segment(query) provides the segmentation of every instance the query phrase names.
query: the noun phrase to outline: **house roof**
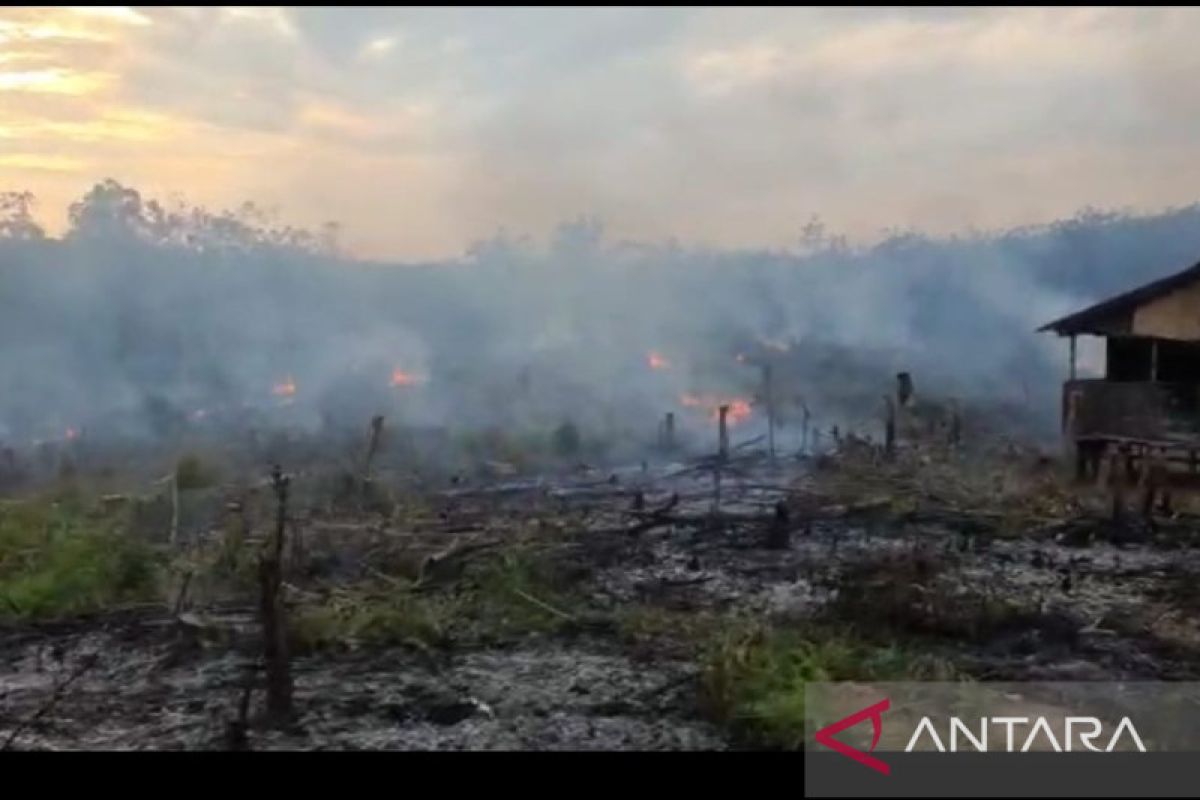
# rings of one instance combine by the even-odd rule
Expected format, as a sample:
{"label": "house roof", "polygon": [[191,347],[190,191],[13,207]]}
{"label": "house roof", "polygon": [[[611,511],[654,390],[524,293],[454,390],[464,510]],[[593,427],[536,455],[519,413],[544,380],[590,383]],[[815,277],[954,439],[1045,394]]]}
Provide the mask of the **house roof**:
{"label": "house roof", "polygon": [[1093,333],[1106,334],[1111,332],[1112,320],[1132,314],[1133,310],[1142,305],[1200,280],[1200,261],[1189,268],[1115,296],[1041,326],[1038,331],[1053,331],[1060,335],[1089,334]]}

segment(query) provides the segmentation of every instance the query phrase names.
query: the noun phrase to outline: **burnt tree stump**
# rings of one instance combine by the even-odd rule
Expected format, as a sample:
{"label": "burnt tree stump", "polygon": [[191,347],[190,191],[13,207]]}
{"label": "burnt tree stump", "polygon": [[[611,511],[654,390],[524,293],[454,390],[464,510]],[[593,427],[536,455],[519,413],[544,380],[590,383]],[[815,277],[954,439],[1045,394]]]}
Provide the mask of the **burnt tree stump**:
{"label": "burnt tree stump", "polygon": [[790,512],[785,502],[781,500],[776,503],[774,510],[774,516],[769,526],[766,541],[766,547],[770,549],[779,550],[787,549],[791,542],[791,535]]}

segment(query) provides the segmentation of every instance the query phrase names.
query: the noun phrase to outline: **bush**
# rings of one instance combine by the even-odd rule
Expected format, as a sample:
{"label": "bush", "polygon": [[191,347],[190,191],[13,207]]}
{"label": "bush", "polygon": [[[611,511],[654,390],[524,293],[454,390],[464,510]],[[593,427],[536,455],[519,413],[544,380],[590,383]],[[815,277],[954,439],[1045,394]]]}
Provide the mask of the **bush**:
{"label": "bush", "polygon": [[43,618],[95,611],[126,603],[151,600],[156,596],[159,561],[150,547],[130,536],[116,520],[83,514],[78,508],[42,500],[21,502],[0,507],[0,618]]}

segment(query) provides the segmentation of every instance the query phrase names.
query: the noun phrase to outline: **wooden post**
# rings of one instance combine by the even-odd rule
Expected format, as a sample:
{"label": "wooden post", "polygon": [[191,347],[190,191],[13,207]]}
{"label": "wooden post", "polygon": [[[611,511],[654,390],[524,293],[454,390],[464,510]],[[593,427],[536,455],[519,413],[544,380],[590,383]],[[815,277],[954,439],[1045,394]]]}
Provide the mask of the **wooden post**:
{"label": "wooden post", "polygon": [[663,444],[665,449],[670,450],[674,448],[674,439],[675,417],[674,412],[667,412],[664,421]]}
{"label": "wooden post", "polygon": [[768,430],[768,448],[769,456],[772,461],[775,459],[775,447],[774,430],[775,424],[772,373],[772,367],[769,363],[763,365],[763,375],[764,391],[767,414]]}
{"label": "wooden post", "polygon": [[1150,381],[1154,382],[1158,380],[1158,370],[1159,354],[1157,340],[1151,340],[1151,358]]}
{"label": "wooden post", "polygon": [[1124,477],[1121,473],[1119,453],[1113,451],[1109,459],[1109,479],[1111,486],[1111,515],[1113,522],[1121,521],[1123,509],[1123,489]]}
{"label": "wooden post", "polygon": [[896,432],[896,416],[895,405],[891,396],[885,394],[884,398],[885,404],[885,441],[884,450],[885,456],[889,461],[894,457]]}
{"label": "wooden post", "polygon": [[1164,456],[1157,450],[1153,452],[1147,451],[1143,457],[1142,470],[1139,482],[1139,489],[1141,493],[1141,512],[1143,517],[1148,520],[1152,518],[1154,502],[1160,486],[1163,482],[1164,465]]}
{"label": "wooden post", "polygon": [[767,548],[780,550],[789,548],[791,538],[790,515],[789,510],[785,501],[781,500],[776,503],[774,510],[774,516],[769,526],[765,544]]}
{"label": "wooden post", "polygon": [[952,400],[951,421],[949,436],[950,444],[954,447],[958,447],[962,439],[962,426],[961,409],[958,399]]}
{"label": "wooden post", "polygon": [[809,455],[810,412],[805,402],[801,399],[802,415],[802,450],[805,455]]}
{"label": "wooden post", "polygon": [[1077,349],[1077,337],[1073,333],[1069,338],[1070,345],[1069,374],[1070,380],[1074,381],[1076,379],[1077,371],[1076,363]]}
{"label": "wooden post", "polygon": [[371,503],[371,468],[373,460],[379,446],[385,418],[381,415],[376,415],[371,420],[369,438],[361,472],[359,488],[359,497],[360,509],[366,509]]}
{"label": "wooden post", "polygon": [[724,461],[728,459],[729,442],[727,424],[727,417],[729,409],[729,405],[721,405],[718,410],[718,425],[719,447],[718,453],[720,461]]}
{"label": "wooden post", "polygon": [[180,503],[178,473],[178,464],[177,464],[171,475],[170,482],[171,515],[169,537],[170,535],[170,545],[173,550],[177,544],[179,532],[179,519]]}
{"label": "wooden post", "polygon": [[267,714],[274,723],[286,722],[292,715],[292,702],[293,688],[287,644],[286,620],[281,596],[282,578],[282,556],[287,513],[289,478],[283,475],[279,465],[272,470],[272,483],[278,502],[274,535],[265,548],[259,562],[260,594],[260,609],[267,688]]}

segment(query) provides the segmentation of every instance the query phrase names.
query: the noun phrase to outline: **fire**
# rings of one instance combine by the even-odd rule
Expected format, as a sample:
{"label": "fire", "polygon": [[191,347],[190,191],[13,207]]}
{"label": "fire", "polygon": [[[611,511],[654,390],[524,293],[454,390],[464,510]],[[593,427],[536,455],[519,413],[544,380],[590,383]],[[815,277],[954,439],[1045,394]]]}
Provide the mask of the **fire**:
{"label": "fire", "polygon": [[647,355],[647,363],[650,368],[656,370],[663,370],[670,369],[670,363],[665,357],[654,351],[650,351]]}
{"label": "fire", "polygon": [[701,408],[707,410],[710,421],[717,421],[719,417],[719,408],[724,405],[729,406],[726,418],[729,425],[736,425],[750,418],[752,414],[752,407],[749,400],[742,398],[724,398],[712,395],[697,395],[686,393],[680,396],[679,401],[684,407]]}
{"label": "fire", "polygon": [[296,393],[296,384],[290,375],[281,382],[274,385],[272,389],[272,393],[277,396],[286,397],[293,397]]}
{"label": "fire", "polygon": [[65,438],[69,441],[77,439],[79,436],[79,430],[73,427],[68,427],[65,432]]}
{"label": "fire", "polygon": [[424,383],[424,379],[420,376],[410,372],[407,372],[399,368],[394,368],[391,375],[390,385],[393,387],[398,387],[418,385]]}

